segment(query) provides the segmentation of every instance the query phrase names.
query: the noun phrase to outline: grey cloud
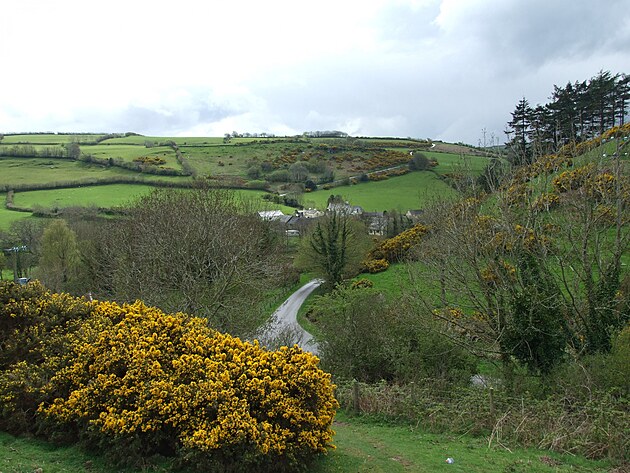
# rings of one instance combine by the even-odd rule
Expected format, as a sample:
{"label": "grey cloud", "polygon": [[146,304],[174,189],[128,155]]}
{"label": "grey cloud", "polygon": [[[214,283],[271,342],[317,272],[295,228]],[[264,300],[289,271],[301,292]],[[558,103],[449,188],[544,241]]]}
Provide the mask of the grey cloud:
{"label": "grey cloud", "polygon": [[415,48],[425,40],[430,39],[439,34],[439,30],[433,21],[439,13],[439,3],[433,3],[420,8],[414,8],[408,5],[403,4],[387,6],[379,16],[377,23],[379,30],[380,38],[385,41],[397,41],[399,47],[404,49]]}
{"label": "grey cloud", "polygon": [[217,121],[230,115],[230,111],[224,110],[220,108],[212,108],[205,106],[194,106],[172,110],[166,109],[157,110],[143,107],[134,106],[130,106],[119,113],[116,117],[112,117],[112,125],[126,130],[135,131],[145,134],[173,134],[191,127],[201,122],[212,122]]}
{"label": "grey cloud", "polygon": [[494,51],[498,60],[510,63],[520,63],[526,67],[538,67],[552,60],[590,57],[599,52],[630,48],[630,26],[627,20],[628,0],[610,0],[604,3],[600,2],[569,0],[531,0],[525,1],[513,0],[497,2],[475,10],[464,19],[466,23],[459,25],[463,31],[467,31],[481,40],[489,51]]}

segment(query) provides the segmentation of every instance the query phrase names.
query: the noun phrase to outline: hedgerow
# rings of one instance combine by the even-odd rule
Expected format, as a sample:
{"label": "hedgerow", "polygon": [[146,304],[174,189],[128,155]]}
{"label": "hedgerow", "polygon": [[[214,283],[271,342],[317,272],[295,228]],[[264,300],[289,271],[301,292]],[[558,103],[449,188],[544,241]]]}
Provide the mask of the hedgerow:
{"label": "hedgerow", "polygon": [[[12,360],[4,358],[0,379],[0,427],[16,432],[36,431],[50,438],[82,441],[105,450],[117,461],[140,464],[155,455],[173,457],[188,467],[203,471],[298,470],[316,455],[330,449],[333,432],[331,426],[337,405],[330,376],[318,367],[318,359],[296,347],[268,351],[256,342],[250,343],[212,330],[203,319],[180,314],[168,314],[139,302],[121,305],[111,302],[89,302],[64,295],[51,294],[38,285],[17,286],[11,283],[1,283],[0,296],[6,300],[0,323],[11,327],[2,343],[12,348]],[[28,353],[13,346],[13,339],[31,341]]]}

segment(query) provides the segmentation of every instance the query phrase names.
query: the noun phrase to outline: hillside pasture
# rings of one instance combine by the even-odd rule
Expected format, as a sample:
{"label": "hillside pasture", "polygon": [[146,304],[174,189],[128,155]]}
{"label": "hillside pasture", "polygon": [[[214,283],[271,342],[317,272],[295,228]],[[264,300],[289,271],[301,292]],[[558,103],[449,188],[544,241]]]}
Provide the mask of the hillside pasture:
{"label": "hillside pasture", "polygon": [[157,158],[166,161],[163,165],[157,166],[168,168],[181,169],[181,165],[177,161],[175,151],[169,147],[163,146],[159,146],[148,148],[144,146],[98,144],[98,145],[85,146],[81,148],[82,152],[93,156],[98,159],[110,159],[131,162],[140,158]]}
{"label": "hillside pasture", "polygon": [[353,205],[359,205],[366,211],[381,211],[394,209],[404,212],[411,209],[420,209],[430,204],[436,199],[449,199],[457,197],[457,192],[433,172],[421,171],[413,172],[381,181],[361,183],[354,185],[337,187],[327,190],[319,190],[304,195],[304,205],[308,207],[325,208],[330,195],[339,195]]}
{"label": "hillside pasture", "polygon": [[149,185],[137,184],[113,184],[111,185],[104,185],[59,189],[18,192],[14,193],[14,204],[21,208],[33,208],[37,206],[47,209],[61,208],[74,206],[108,208],[124,205],[143,195],[152,192],[155,188]]}
{"label": "hillside pasture", "polygon": [[28,218],[31,218],[31,213],[25,212],[21,212],[13,211],[6,209],[5,205],[6,197],[6,193],[0,193],[0,231],[9,229],[12,222],[17,221]]}
{"label": "hillside pasture", "polygon": [[38,144],[43,145],[62,144],[72,142],[82,143],[93,142],[100,137],[104,135],[100,134],[80,134],[76,135],[54,134],[24,134],[22,135],[5,135],[3,139],[0,142],[3,144]]}
{"label": "hillside pasture", "polygon": [[461,155],[457,154],[431,151],[422,152],[427,158],[436,160],[439,165],[432,169],[438,174],[443,175],[458,172],[470,172],[475,175],[481,174],[490,161],[488,157],[465,155]]}
{"label": "hillside pasture", "polygon": [[[131,204],[134,200],[155,190],[155,187],[147,184],[113,184],[104,185],[21,192],[14,193],[14,205],[20,208],[27,208],[31,209],[38,207],[48,210],[69,207],[93,207],[105,209]],[[248,190],[235,190],[236,195],[242,200],[250,202],[252,207],[257,210],[282,210],[286,215],[294,212],[293,208],[269,202],[262,199],[264,191]],[[13,211],[4,209],[0,216],[0,228],[7,228],[13,220],[28,217],[29,213]],[[5,200],[7,194],[0,194]]]}
{"label": "hillside pasture", "polygon": [[151,136],[129,135],[131,136],[109,138],[101,142],[103,144],[120,144],[144,146],[148,141],[157,145],[170,141],[174,142],[179,146],[200,146],[223,145],[223,138],[217,137],[163,137]]}
{"label": "hillside pasture", "polygon": [[184,146],[180,148],[181,153],[200,176],[211,175],[233,175],[245,177],[249,162],[254,159],[263,159],[265,153],[258,146],[252,145],[237,147],[232,145],[219,144],[212,146]]}
{"label": "hillside pasture", "polygon": [[10,153],[15,154],[16,149],[19,155],[25,155],[24,151],[33,149],[38,157],[43,153],[66,155],[66,149],[60,144],[19,144],[17,143],[13,144],[5,143],[1,140],[0,145],[0,156],[4,156]]}
{"label": "hillside pasture", "polygon": [[97,181],[118,178],[126,178],[133,179],[139,176],[139,173],[124,169],[92,164],[64,159],[44,158],[22,158],[0,157],[0,167],[2,171],[0,175],[0,189],[18,188],[30,185],[53,185],[57,183]]}

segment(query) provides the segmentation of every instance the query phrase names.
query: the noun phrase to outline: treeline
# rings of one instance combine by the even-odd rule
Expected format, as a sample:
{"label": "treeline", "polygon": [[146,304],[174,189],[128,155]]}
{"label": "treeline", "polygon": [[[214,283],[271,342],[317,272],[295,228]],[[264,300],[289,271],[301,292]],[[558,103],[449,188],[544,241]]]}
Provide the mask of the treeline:
{"label": "treeline", "polygon": [[8,192],[13,191],[20,192],[69,188],[116,184],[144,184],[156,187],[173,188],[191,188],[195,186],[195,181],[180,181],[176,182],[163,180],[149,179],[140,176],[134,177],[115,176],[107,178],[92,178],[79,180],[57,181],[45,183],[15,184],[10,184],[0,185],[0,192]]}
{"label": "treeline", "polygon": [[525,96],[519,101],[507,125],[508,145],[512,159],[517,164],[531,163],[535,157],[556,152],[562,146],[572,142],[580,142],[594,138],[608,129],[625,124],[627,119],[630,96],[630,76],[624,73],[613,74],[608,71],[600,71],[597,75],[588,80],[567,83],[564,87],[555,85],[549,103],[532,107]]}
{"label": "treeline", "polygon": [[55,158],[69,158],[68,149],[61,146],[47,146],[36,148],[31,145],[15,145],[11,146],[0,146],[0,156],[15,157],[32,157]]}

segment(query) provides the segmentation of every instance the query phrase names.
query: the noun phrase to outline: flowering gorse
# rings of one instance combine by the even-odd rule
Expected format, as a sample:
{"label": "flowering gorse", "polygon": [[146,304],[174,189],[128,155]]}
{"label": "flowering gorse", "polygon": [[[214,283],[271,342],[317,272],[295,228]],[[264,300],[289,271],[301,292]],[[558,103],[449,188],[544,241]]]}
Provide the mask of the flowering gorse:
{"label": "flowering gorse", "polygon": [[[331,447],[333,433],[331,426],[337,405],[330,376],[318,367],[318,358],[295,347],[283,347],[277,351],[267,351],[256,342],[250,343],[212,330],[203,319],[180,314],[168,314],[139,302],[121,305],[110,302],[89,303],[91,313],[63,337],[64,362],[57,362],[48,382],[35,383],[37,391],[36,419],[51,429],[71,433],[116,449],[131,460],[156,454],[177,455],[196,467],[221,470],[237,464],[245,467],[291,469]],[[42,375],[35,366],[18,360],[10,371]],[[45,294],[42,298],[68,297]],[[0,397],[4,385],[0,377]],[[53,353],[42,353],[47,357],[54,357]]]}

